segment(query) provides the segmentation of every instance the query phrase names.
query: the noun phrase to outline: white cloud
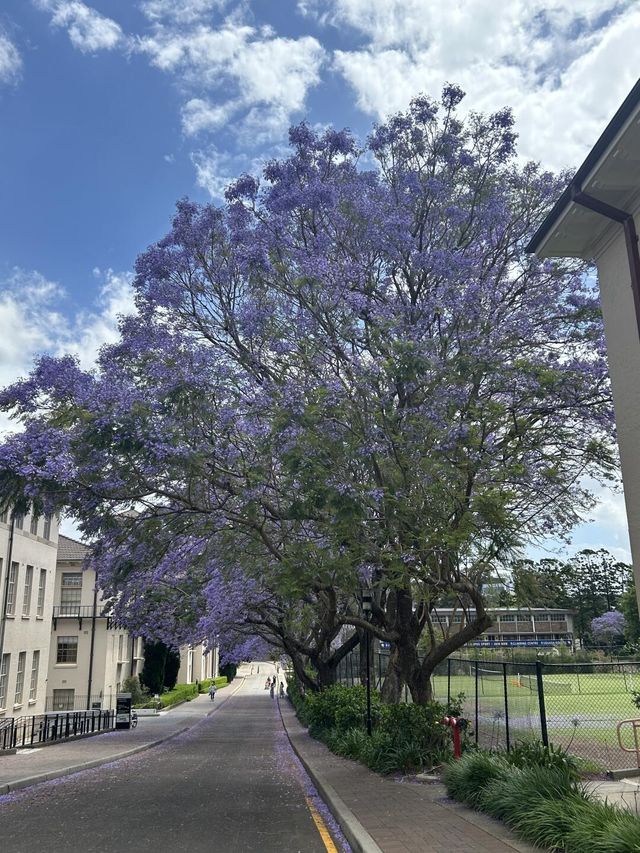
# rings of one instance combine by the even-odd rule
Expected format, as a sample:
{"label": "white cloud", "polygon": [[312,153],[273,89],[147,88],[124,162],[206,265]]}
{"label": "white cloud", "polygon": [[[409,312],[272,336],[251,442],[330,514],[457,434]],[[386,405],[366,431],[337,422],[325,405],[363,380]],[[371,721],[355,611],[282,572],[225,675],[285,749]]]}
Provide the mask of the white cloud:
{"label": "white cloud", "polygon": [[208,95],[189,98],[182,110],[183,129],[187,135],[214,131],[226,126],[234,119],[233,128],[245,142],[252,140],[254,145],[282,138],[292,120],[293,115],[303,109],[308,90],[320,82],[320,71],[326,54],[317,39],[308,36],[292,39],[275,36],[269,28],[260,30],[228,20],[217,29],[201,23],[191,28],[176,28],[159,24],[155,26],[153,34],[139,39],[139,49],[148,55],[152,64],[164,71],[174,74],[186,90],[206,91]]}
{"label": "white cloud", "polygon": [[182,123],[184,131],[188,136],[195,135],[203,131],[212,131],[224,126],[238,107],[231,101],[224,104],[214,104],[207,100],[196,98],[192,98],[184,106],[182,112]]}
{"label": "white cloud", "polygon": [[9,38],[0,29],[0,84],[12,83],[16,81],[20,73],[22,66],[22,60],[19,51]]}
{"label": "white cloud", "polygon": [[120,26],[116,21],[104,16],[93,8],[78,0],[36,0],[37,5],[44,10],[52,14],[51,22],[53,26],[66,29],[73,46],[85,53],[94,53],[101,50],[110,50],[124,46],[128,41]]}
{"label": "white cloud", "polygon": [[[151,64],[171,76],[185,98],[181,112],[182,126],[186,137],[229,129],[246,149],[281,141],[296,114],[303,110],[309,90],[320,82],[320,74],[326,55],[318,40],[310,36],[291,38],[278,36],[271,26],[254,26],[246,23],[250,7],[242,0],[145,0],[140,7],[148,22],[148,30],[133,36],[125,35],[120,25],[79,0],[33,0],[40,8],[50,13],[52,25],[65,28],[74,46],[85,53],[114,48],[146,55]],[[193,151],[198,184],[220,190],[219,161]]]}
{"label": "white cloud", "polygon": [[48,280],[38,272],[15,269],[8,278],[0,283],[0,388],[28,373],[36,356],[45,352],[57,355],[71,353],[77,356],[84,368],[91,367],[101,346],[117,340],[117,315],[131,313],[134,308],[131,274],[95,270],[94,275],[100,282],[97,298],[90,309],[68,316],[63,312],[67,306],[67,293],[60,284]]}
{"label": "white cloud", "polygon": [[220,11],[229,5],[229,0],[145,0],[139,5],[142,11],[151,22],[173,20],[184,25],[199,21],[216,11]]}
{"label": "white cloud", "polygon": [[527,554],[534,559],[550,556],[565,557],[587,548],[597,550],[603,547],[621,561],[631,563],[631,554],[624,494],[620,485],[614,488],[590,480],[585,483],[596,499],[596,504],[590,514],[590,519],[575,527],[571,533],[570,547],[565,544],[560,545],[556,539],[540,543],[535,547],[527,548]]}
{"label": "white cloud", "polygon": [[334,0],[330,4],[307,1],[299,7],[325,24],[353,28],[369,41],[359,49],[336,51],[333,65],[353,88],[359,108],[379,119],[406,107],[411,97],[420,91],[437,96],[446,80],[458,83],[468,92],[467,107],[489,111],[511,104],[515,108],[522,157],[543,160],[547,166],[558,168],[579,163],[591,147],[599,133],[635,81],[636,70],[628,58],[634,54],[640,33],[640,8],[629,0],[575,0],[571,5],[550,0],[515,0],[507,5],[488,0],[468,0],[464,3],[431,3],[424,0]]}
{"label": "white cloud", "polygon": [[196,170],[197,185],[207,190],[213,199],[223,199],[225,189],[237,174],[233,171],[234,157],[227,153],[218,151],[213,145],[207,149],[195,151],[190,156]]}

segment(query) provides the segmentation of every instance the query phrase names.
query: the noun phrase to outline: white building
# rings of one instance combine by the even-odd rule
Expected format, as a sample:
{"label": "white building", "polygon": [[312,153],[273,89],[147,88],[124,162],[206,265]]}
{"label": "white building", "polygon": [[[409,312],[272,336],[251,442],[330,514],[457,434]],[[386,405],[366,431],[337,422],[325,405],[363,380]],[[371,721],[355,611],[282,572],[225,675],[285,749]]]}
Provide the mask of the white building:
{"label": "white building", "polygon": [[16,514],[12,524],[11,512],[0,513],[0,720],[5,717],[17,717],[42,713],[45,709],[46,683],[49,655],[58,534],[58,522],[55,516],[38,517],[31,514],[24,516]]}
{"label": "white building", "polygon": [[143,664],[143,641],[117,625],[110,615],[110,610],[96,586],[95,571],[83,569],[83,562],[89,550],[87,546],[61,534],[59,541],[53,600],[51,635],[51,652],[49,658],[46,710],[59,711],[97,707],[114,708],[116,695],[127,677],[139,675]]}
{"label": "white building", "polygon": [[544,258],[575,257],[596,262],[606,338],[626,506],[637,593],[640,601],[640,455],[637,450],[640,433],[640,256],[636,224],[640,222],[640,81],[638,81],[616,113],[531,241],[528,250]]}
{"label": "white building", "polygon": [[180,668],[178,674],[178,683],[191,683],[200,682],[206,679],[217,677],[219,673],[219,655],[217,646],[209,650],[205,643],[199,645],[182,647],[180,651]]}

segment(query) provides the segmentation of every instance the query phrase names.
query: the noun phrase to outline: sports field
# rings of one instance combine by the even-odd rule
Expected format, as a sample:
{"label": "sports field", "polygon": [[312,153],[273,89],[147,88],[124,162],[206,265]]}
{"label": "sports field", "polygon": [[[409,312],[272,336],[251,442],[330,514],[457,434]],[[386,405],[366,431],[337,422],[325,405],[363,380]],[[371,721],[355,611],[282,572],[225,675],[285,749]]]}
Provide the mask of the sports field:
{"label": "sports field", "polygon": [[[640,710],[634,705],[632,691],[640,691],[640,672],[596,672],[589,673],[575,672],[567,673],[543,672],[544,700],[550,741],[607,768],[636,767],[636,755],[622,752],[617,740],[616,728],[619,721],[640,718]],[[508,714],[511,740],[530,737],[540,738],[540,712],[535,671],[530,667],[520,673],[516,664],[508,666],[506,700],[502,673],[479,668],[477,717],[479,744],[489,747],[504,747],[506,739],[506,719]],[[452,698],[461,693],[465,694],[464,714],[476,725],[475,676],[469,675],[451,675],[450,689]],[[447,700],[447,676],[434,676],[433,682],[436,699]],[[622,742],[629,747],[633,745],[632,728],[626,725]]]}

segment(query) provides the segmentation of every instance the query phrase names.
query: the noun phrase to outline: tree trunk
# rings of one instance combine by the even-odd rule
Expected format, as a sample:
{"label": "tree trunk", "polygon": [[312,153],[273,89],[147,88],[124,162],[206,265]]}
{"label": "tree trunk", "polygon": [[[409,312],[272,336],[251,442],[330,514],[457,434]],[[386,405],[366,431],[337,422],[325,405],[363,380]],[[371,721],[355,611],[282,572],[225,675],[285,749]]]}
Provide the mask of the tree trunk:
{"label": "tree trunk", "polygon": [[381,694],[382,702],[386,704],[396,704],[400,702],[402,692],[405,682],[402,673],[400,657],[397,647],[394,643],[390,653],[388,666],[382,687]]}

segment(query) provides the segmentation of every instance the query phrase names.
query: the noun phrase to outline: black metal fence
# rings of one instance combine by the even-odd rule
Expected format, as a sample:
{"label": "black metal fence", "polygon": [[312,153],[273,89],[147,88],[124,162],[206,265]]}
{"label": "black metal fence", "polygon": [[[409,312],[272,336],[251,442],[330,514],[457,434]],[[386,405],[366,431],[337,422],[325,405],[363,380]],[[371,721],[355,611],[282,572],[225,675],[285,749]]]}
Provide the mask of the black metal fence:
{"label": "black metal fence", "polygon": [[89,697],[69,692],[68,694],[60,693],[46,696],[45,701],[45,712],[60,712],[88,710],[104,710],[115,709],[116,703],[116,694],[96,694]]}
{"label": "black metal fence", "polygon": [[[640,766],[640,756],[635,749],[635,734],[640,738],[640,726],[634,727],[631,721],[640,719],[640,710],[633,699],[640,693],[640,663],[618,661],[582,664],[476,660],[463,658],[449,658],[437,668],[432,678],[434,697],[446,704],[460,696],[464,714],[470,721],[475,740],[482,748],[509,749],[518,740],[536,739],[562,747],[597,769],[621,769]],[[360,683],[360,667],[357,652],[341,662],[337,680],[347,684]],[[383,651],[377,651],[372,657],[372,682],[379,688],[386,672],[388,657]],[[404,690],[403,701],[411,701],[410,695]]]}
{"label": "black metal fence", "polygon": [[111,710],[88,710],[63,713],[57,713],[11,718],[0,722],[0,749],[10,749],[37,746],[62,740],[66,740],[85,735],[113,729],[115,725],[115,712]]}

